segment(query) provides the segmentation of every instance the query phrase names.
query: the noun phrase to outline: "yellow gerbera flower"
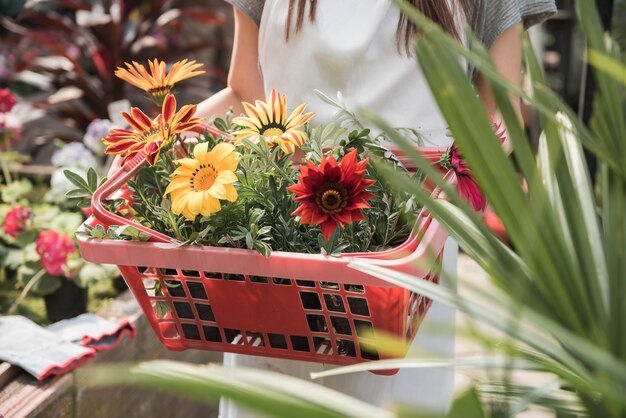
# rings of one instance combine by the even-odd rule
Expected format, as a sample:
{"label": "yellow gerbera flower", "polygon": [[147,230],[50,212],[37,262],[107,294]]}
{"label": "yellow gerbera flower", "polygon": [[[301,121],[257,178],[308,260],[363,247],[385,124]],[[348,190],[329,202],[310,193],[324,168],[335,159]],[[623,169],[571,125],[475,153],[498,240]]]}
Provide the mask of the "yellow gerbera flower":
{"label": "yellow gerbera flower", "polygon": [[194,71],[203,64],[197,64],[195,60],[191,61],[185,60],[174,63],[169,73],[166,73],[166,62],[154,60],[148,61],[150,74],[143,65],[133,61],[132,64],[125,63],[127,69],[119,67],[115,73],[116,76],[145,91],[153,97],[160,104],[165,96],[170,93],[174,85],[178,82],[205,73],[205,71]]}
{"label": "yellow gerbera flower", "polygon": [[235,146],[229,143],[221,143],[215,146],[212,150],[208,152],[208,143],[202,143],[195,146],[193,150],[194,158],[183,158],[175,161],[180,165],[170,176],[172,180],[165,191],[165,195],[169,194],[172,202],[172,211],[176,214],[182,214],[192,222],[198,214],[208,216],[221,210],[220,200],[234,201],[239,197],[233,184],[238,180],[235,174],[239,159],[239,153],[235,152]]}
{"label": "yellow gerbera flower", "polygon": [[306,134],[298,129],[313,117],[314,113],[303,113],[307,105],[302,103],[287,117],[286,97],[272,90],[268,102],[256,101],[254,105],[244,102],[242,104],[248,117],[236,117],[232,121],[244,128],[236,132],[235,143],[240,144],[243,139],[248,139],[254,142],[258,141],[260,136],[264,137],[270,145],[278,144],[285,153],[293,153],[296,147],[302,146],[307,140]]}
{"label": "yellow gerbera flower", "polygon": [[196,105],[184,105],[176,112],[177,103],[174,95],[167,95],[163,103],[161,114],[153,120],[138,108],[131,108],[131,113],[120,112],[132,129],[112,129],[106,137],[102,139],[106,147],[105,153],[115,155],[121,155],[125,161],[131,159],[140,152],[145,152],[147,161],[151,165],[155,164],[162,148],[168,146],[177,134],[191,129],[199,125],[203,119],[194,117]]}

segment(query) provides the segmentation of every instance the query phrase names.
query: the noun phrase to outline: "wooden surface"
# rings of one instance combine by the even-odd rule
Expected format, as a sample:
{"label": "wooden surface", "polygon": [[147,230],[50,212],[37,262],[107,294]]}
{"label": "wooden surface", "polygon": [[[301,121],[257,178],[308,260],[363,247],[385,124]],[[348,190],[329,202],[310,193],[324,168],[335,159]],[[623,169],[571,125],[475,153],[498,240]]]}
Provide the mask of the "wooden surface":
{"label": "wooden surface", "polygon": [[128,387],[119,387],[103,389],[84,389],[83,384],[83,372],[97,365],[119,362],[127,362],[154,359],[172,359],[196,363],[221,362],[222,354],[193,350],[181,352],[171,352],[166,350],[154,335],[152,330],[140,311],[129,291],[128,291],[101,312],[101,316],[114,320],[128,318],[137,328],[137,338],[132,340],[126,336],[114,350],[99,352],[95,360],[70,373],[41,382],[17,368],[4,363],[0,364],[0,417],[9,418],[113,418],[197,417],[210,418],[217,416],[217,406],[207,406],[155,392]]}

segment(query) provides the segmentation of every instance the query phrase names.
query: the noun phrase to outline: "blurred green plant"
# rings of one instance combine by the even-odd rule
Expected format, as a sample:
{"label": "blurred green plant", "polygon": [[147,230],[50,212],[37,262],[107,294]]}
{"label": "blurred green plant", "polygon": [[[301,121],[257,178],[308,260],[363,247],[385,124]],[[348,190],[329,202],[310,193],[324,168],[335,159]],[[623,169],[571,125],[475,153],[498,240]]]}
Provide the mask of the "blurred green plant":
{"label": "blurred green plant", "polygon": [[[591,124],[587,128],[554,92],[549,90],[527,42],[525,48],[533,89],[529,95],[498,74],[486,50],[470,35],[472,49],[465,49],[402,0],[397,1],[402,8],[423,30],[415,51],[436,99],[472,172],[506,229],[513,248],[506,246],[485,226],[482,220],[404,139],[373,114],[369,116],[446,194],[449,200],[431,200],[429,194],[393,170],[379,166],[401,190],[409,190],[459,242],[462,248],[486,270],[496,288],[486,289],[471,285],[469,297],[362,260],[353,262],[355,268],[452,306],[505,334],[506,338],[498,341],[485,334],[479,339],[500,358],[438,360],[438,366],[460,366],[507,370],[520,369],[542,371],[554,377],[548,385],[535,387],[496,382],[480,386],[482,400],[493,399],[500,407],[484,411],[474,390],[457,400],[448,417],[513,416],[534,404],[571,416],[626,417],[626,189],[626,71],[618,46],[603,33],[593,2],[577,0],[577,10],[586,37],[598,87]],[[184,381],[190,391],[216,399],[220,394],[272,416],[289,416],[274,401],[295,402],[304,398],[315,403],[317,417],[330,410],[340,416],[353,416],[362,403],[353,399],[337,408],[336,398],[322,396],[303,383],[269,384],[269,372],[255,371],[256,379],[244,379],[247,370],[186,368],[155,362],[132,367],[123,374],[91,377],[90,385],[129,383],[178,392]],[[459,56],[468,60],[480,70],[490,85],[515,149],[511,159],[506,155],[459,61]],[[543,132],[536,156],[510,101],[510,92],[525,99],[539,113]],[[346,367],[323,374],[336,374],[375,368],[432,366],[433,360],[399,359]],[[598,188],[594,191],[583,153],[583,145],[599,159]],[[398,409],[396,417],[424,417],[422,413]],[[519,174],[523,176],[528,189],[521,188]],[[373,413],[385,416],[381,410],[369,409]]]}
{"label": "blurred green plant", "polygon": [[[217,37],[208,36],[188,41],[187,29],[193,25],[201,25],[206,28],[222,26],[226,18],[201,1],[175,0],[45,0],[28,2],[16,14],[17,4],[10,2],[6,15],[0,14],[0,27],[8,32],[2,42],[11,45],[1,63],[6,71],[19,71],[19,74],[9,74],[7,82],[33,84],[39,92],[34,99],[39,106],[45,108],[48,116],[64,121],[71,120],[68,126],[75,127],[74,131],[66,127],[51,135],[52,124],[48,121],[44,130],[47,135],[69,141],[81,138],[88,123],[97,118],[109,119],[109,104],[131,97],[141,98],[134,90],[126,91],[123,81],[114,76],[115,69],[125,62],[143,62],[152,57],[157,57],[166,62],[176,61],[180,57],[189,57],[200,51],[225,49],[224,42]],[[218,68],[210,66],[204,68],[208,73],[199,79],[208,93],[213,84],[224,84],[224,73]],[[118,108],[111,114],[117,117]],[[121,109],[128,110],[128,104]]]}

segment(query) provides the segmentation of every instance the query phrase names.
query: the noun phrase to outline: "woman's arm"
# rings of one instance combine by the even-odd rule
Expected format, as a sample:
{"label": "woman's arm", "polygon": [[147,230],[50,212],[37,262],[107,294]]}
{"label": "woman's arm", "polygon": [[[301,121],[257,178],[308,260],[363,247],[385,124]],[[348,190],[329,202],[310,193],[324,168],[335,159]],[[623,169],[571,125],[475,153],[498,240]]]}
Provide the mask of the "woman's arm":
{"label": "woman's arm", "polygon": [[[521,22],[510,27],[499,36],[491,46],[489,50],[490,55],[496,67],[503,76],[514,84],[520,86],[521,82],[522,42],[522,38],[523,26]],[[503,122],[488,85],[485,79],[479,75],[475,85],[480,98],[493,121],[497,123]],[[521,121],[521,107],[520,98],[511,93],[511,102]],[[511,150],[511,144],[507,140],[504,145],[509,153]]]}
{"label": "woman's arm", "polygon": [[209,117],[213,115],[225,115],[231,106],[237,115],[243,111],[241,104],[242,101],[252,102],[259,99],[264,99],[263,81],[258,67],[258,26],[252,19],[235,7],[234,9],[235,25],[234,43],[227,83],[227,87],[198,104],[196,116]]}

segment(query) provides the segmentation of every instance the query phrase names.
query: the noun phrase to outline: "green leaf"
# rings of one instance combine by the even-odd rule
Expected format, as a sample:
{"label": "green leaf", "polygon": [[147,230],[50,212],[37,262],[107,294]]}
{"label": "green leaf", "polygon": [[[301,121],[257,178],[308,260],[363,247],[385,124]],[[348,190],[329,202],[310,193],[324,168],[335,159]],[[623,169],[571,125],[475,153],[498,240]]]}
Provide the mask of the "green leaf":
{"label": "green leaf", "polygon": [[73,184],[80,189],[85,191],[87,193],[92,194],[94,190],[90,189],[90,188],[87,182],[79,175],[67,169],[63,171],[63,172],[66,178]]}
{"label": "green leaf", "polygon": [[86,371],[84,382],[89,387],[99,387],[123,384],[129,384],[167,392],[205,403],[217,403],[221,396],[230,399],[247,409],[257,411],[267,416],[285,418],[393,418],[392,412],[372,406],[364,402],[316,384],[285,375],[263,370],[239,368],[226,368],[215,365],[200,366],[170,361],[152,361],[132,366],[124,365],[108,365]]}
{"label": "green leaf", "polygon": [[78,198],[89,197],[92,195],[86,191],[82,189],[74,189],[67,192],[66,191],[65,197],[70,198],[68,199]]}
{"label": "green leaf", "polygon": [[87,174],[87,182],[90,189],[91,190],[95,192],[98,186],[97,174],[93,168],[89,168]]}

